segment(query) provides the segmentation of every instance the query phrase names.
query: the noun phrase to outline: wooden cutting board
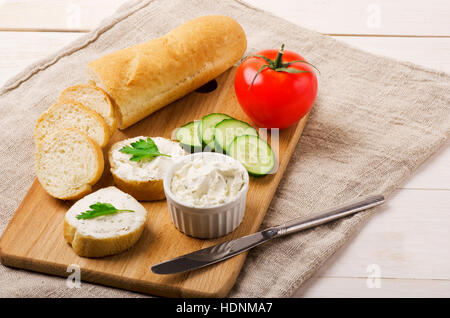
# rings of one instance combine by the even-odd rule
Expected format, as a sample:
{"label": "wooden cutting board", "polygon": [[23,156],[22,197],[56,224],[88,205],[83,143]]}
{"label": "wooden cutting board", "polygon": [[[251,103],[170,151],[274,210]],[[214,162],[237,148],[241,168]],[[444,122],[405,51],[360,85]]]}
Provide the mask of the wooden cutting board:
{"label": "wooden cutting board", "polygon": [[[177,256],[258,231],[270,203],[307,120],[306,116],[296,125],[280,132],[279,140],[278,169],[276,173],[262,178],[251,178],[245,215],[242,223],[237,229],[227,236],[217,239],[202,240],[189,237],[178,231],[171,222],[165,201],[143,203],[148,212],[148,220],[143,234],[137,244],[129,250],[118,255],[95,259],[84,258],[77,256],[63,238],[63,220],[66,212],[73,202],[54,199],[45,192],[36,179],[32,185],[3,234],[0,243],[0,258],[4,265],[60,276],[68,276],[72,272],[67,272],[68,266],[74,264],[80,267],[82,280],[160,296],[181,297],[225,297],[236,280],[247,254],[244,253],[220,263],[194,271],[171,275],[159,275],[151,273],[150,266]],[[234,91],[234,67],[217,78],[218,87],[214,91],[207,93],[194,92],[157,112],[140,122],[124,131],[118,131],[112,138],[110,145],[116,141],[141,135],[170,137],[174,129],[190,121],[201,118],[205,115],[214,112],[222,112],[242,120],[252,123],[239,107]],[[106,165],[104,174],[96,189],[113,184],[109,169]],[[277,147],[272,143],[275,152]]]}

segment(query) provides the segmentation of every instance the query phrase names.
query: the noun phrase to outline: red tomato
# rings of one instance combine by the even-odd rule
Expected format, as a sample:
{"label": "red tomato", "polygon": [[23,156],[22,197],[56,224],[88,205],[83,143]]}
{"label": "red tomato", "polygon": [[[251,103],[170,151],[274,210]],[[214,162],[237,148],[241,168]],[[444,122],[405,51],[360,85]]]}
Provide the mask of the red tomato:
{"label": "red tomato", "polygon": [[[307,63],[297,62],[289,65],[285,64],[294,61],[306,61],[303,57],[293,51],[284,51],[284,46],[279,50],[263,50],[254,55],[262,55],[271,61],[255,56],[251,56],[241,63],[235,75],[235,90],[238,101],[245,112],[259,127],[285,129],[297,122],[311,110],[317,93],[317,79],[313,68]],[[257,72],[264,66],[262,70],[257,76]]]}

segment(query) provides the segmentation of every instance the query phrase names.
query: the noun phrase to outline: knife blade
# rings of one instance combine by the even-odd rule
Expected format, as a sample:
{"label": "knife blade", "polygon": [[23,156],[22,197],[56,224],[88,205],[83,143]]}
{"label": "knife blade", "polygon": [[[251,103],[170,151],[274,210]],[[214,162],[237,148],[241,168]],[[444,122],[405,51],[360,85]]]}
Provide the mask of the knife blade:
{"label": "knife blade", "polygon": [[200,268],[209,265],[225,260],[272,239],[276,232],[270,229],[268,229],[263,231],[252,234],[203,249],[157,264],[151,267],[152,272],[158,274],[170,274],[179,273]]}
{"label": "knife blade", "polygon": [[332,208],[311,217],[305,217],[296,218],[282,225],[269,228],[259,232],[209,247],[162,262],[151,267],[151,271],[156,274],[175,274],[193,270],[220,262],[264,243],[274,238],[294,233],[316,226],[362,211],[380,204],[384,202],[384,196],[380,195],[374,195],[353,201],[349,203]]}

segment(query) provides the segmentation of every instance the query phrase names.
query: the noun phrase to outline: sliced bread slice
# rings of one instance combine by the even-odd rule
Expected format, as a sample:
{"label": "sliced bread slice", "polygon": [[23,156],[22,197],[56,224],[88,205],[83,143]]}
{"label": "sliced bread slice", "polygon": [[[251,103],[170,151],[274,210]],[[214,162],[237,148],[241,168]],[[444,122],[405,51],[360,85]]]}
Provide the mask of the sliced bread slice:
{"label": "sliced bread slice", "polygon": [[35,170],[39,181],[45,190],[51,195],[56,198],[68,200],[78,199],[92,191],[92,185],[98,181],[102,174],[104,167],[103,153],[100,147],[87,135],[75,129],[62,129],[47,135],[41,140],[37,146],[35,157]]}
{"label": "sliced bread slice", "polygon": [[133,156],[120,151],[122,148],[140,140],[146,140],[150,137],[139,136],[134,138],[123,140],[114,144],[109,151],[109,161],[112,173],[116,186],[120,189],[130,194],[138,200],[143,201],[147,201],[160,200],[165,198],[163,183],[163,178],[166,172],[173,162],[187,154],[178,143],[162,137],[151,137],[161,154],[169,155],[171,157],[165,156],[159,156],[153,159],[138,161],[130,160]]}
{"label": "sliced bread slice", "polygon": [[45,136],[61,129],[68,128],[75,128],[86,134],[99,144],[100,148],[106,146],[109,140],[110,132],[105,120],[98,113],[79,103],[72,101],[60,101],[52,106],[40,116],[37,122],[34,133],[34,137],[36,145],[43,140]]}
{"label": "sliced bread slice", "polygon": [[[66,213],[64,224],[64,237],[71,246],[77,255],[85,257],[100,257],[119,253],[128,249],[136,243],[140,237],[143,231],[147,216],[147,211],[138,201],[128,194],[121,191],[115,187],[111,186],[97,191],[86,196],[74,204]],[[107,203],[120,211],[112,214],[104,215],[91,218],[84,219],[79,216],[88,210],[92,210],[91,206],[98,203],[103,204]]]}
{"label": "sliced bread slice", "polygon": [[80,103],[89,108],[95,111],[103,117],[110,130],[111,134],[117,129],[117,121],[115,116],[114,109],[113,105],[108,95],[100,88],[94,85],[88,84],[81,84],[68,87],[63,91],[59,97],[59,101],[74,101]]}

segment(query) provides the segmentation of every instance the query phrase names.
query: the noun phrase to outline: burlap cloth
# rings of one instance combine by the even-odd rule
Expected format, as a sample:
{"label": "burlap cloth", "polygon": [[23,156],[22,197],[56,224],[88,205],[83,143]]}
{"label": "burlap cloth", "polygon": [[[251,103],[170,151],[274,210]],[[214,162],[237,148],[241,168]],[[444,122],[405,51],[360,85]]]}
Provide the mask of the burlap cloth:
{"label": "burlap cloth", "polygon": [[[320,69],[319,92],[313,111],[264,221],[263,227],[279,224],[294,217],[310,214],[361,195],[376,193],[388,195],[445,142],[450,134],[450,75],[414,65],[368,54],[326,36],[307,30],[237,1],[195,0],[155,0],[151,1],[132,1],[121,7],[114,16],[103,21],[97,29],[81,37],[57,53],[31,66],[8,82],[0,92],[1,143],[0,150],[0,231],[2,232],[34,179],[32,131],[37,117],[53,103],[64,88],[70,85],[86,81],[85,67],[87,62],[106,53],[160,36],[188,19],[209,14],[223,14],[235,18],[245,29],[248,39],[248,54],[264,48],[277,48],[284,42],[287,48],[299,52]],[[289,296],[367,221],[376,210],[372,209],[341,221],[268,243],[251,251],[235,286],[229,295],[235,297],[268,297]],[[82,282],[80,289],[66,287],[65,279],[0,266],[0,296],[53,297],[138,297],[144,295]]]}

